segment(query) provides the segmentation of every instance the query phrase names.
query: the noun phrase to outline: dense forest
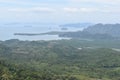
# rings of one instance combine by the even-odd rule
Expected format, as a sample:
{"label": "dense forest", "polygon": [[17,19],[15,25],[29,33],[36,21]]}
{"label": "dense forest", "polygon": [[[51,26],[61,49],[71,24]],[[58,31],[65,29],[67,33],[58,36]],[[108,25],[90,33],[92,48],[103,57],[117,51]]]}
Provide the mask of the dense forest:
{"label": "dense forest", "polygon": [[0,80],[120,80],[120,45],[120,41],[112,40],[98,40],[94,41],[84,40],[75,39],[67,40],[63,40],[43,41],[22,41],[15,39],[12,40],[0,41]]}
{"label": "dense forest", "polygon": [[109,39],[107,40],[112,39],[120,39],[117,37],[113,37],[112,35],[106,34],[102,34],[98,33],[92,34],[88,32],[82,31],[79,31],[75,32],[68,32],[64,33],[66,32],[59,34],[59,37],[66,37],[74,39]]}

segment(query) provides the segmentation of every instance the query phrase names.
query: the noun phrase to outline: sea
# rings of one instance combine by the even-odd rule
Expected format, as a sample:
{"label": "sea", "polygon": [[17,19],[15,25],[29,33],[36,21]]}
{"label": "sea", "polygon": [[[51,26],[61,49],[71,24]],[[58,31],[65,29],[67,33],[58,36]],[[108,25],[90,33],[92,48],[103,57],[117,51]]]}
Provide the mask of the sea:
{"label": "sea", "polygon": [[69,38],[60,37],[57,35],[44,35],[30,36],[15,35],[13,34],[15,33],[31,33],[35,34],[40,33],[44,33],[54,31],[68,32],[71,31],[79,31],[84,29],[82,28],[68,27],[67,30],[63,30],[60,26],[59,28],[59,25],[53,24],[2,24],[4,25],[0,25],[0,40],[4,41],[7,40],[12,39],[27,40],[31,41],[42,40],[54,40],[67,39],[71,39]]}

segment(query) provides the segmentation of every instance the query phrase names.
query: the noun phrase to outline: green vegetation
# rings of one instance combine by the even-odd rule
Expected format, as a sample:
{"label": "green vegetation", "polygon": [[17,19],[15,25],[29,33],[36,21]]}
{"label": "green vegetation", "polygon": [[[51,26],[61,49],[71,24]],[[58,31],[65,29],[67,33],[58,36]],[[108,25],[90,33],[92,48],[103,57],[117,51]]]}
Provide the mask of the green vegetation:
{"label": "green vegetation", "polygon": [[96,39],[94,40],[99,39],[97,40],[101,39],[105,40],[103,39],[109,39],[107,40],[112,39],[119,39],[116,37],[114,37],[110,35],[106,34],[102,34],[96,33],[97,34],[92,34],[88,32],[82,31],[79,31],[75,32],[68,32],[60,34],[59,33],[59,37],[66,37],[76,39]]}
{"label": "green vegetation", "polygon": [[112,40],[98,40],[94,41],[88,40],[80,40],[76,39],[72,40],[67,40],[47,41],[21,41],[14,39],[16,40],[13,40],[1,41],[0,46],[0,80],[120,80],[120,52],[112,49],[113,48],[115,48],[120,49],[120,41]]}

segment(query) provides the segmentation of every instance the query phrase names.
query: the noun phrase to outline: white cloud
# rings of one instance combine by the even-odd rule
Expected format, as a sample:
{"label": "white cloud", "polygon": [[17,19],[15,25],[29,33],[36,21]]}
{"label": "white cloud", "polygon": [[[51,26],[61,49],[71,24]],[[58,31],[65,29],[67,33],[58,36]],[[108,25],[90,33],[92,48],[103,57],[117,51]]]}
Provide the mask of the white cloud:
{"label": "white cloud", "polygon": [[31,11],[44,12],[54,12],[55,10],[56,9],[45,7],[33,7],[35,8],[31,8]]}
{"label": "white cloud", "polygon": [[22,5],[29,6],[27,5],[32,6],[48,6],[50,4],[46,3],[44,3],[40,2],[42,3],[35,1],[31,1],[19,0],[0,0],[0,3],[9,4],[8,6],[10,6],[14,4],[20,6],[18,5],[24,6]]}
{"label": "white cloud", "polygon": [[120,0],[71,0],[69,1],[76,2],[89,2],[102,3],[115,4],[119,4],[120,2]]}
{"label": "white cloud", "polygon": [[[36,20],[37,19],[42,21],[44,18],[45,22],[46,20],[50,21],[54,18],[53,17],[57,20],[53,20],[55,21],[61,19],[62,22],[63,20],[63,19],[67,18],[67,20],[72,20],[72,18],[77,21],[84,19],[89,20],[90,18],[88,17],[92,17],[92,19],[98,19],[98,20],[102,18],[103,17],[107,19],[105,20],[111,21],[113,20],[108,20],[112,17],[116,20],[120,21],[119,20],[120,8],[120,0],[61,0],[60,3],[54,0],[49,0],[44,1],[40,0],[0,0],[0,5],[1,3],[0,10],[0,17],[4,17],[2,18],[6,20],[9,18],[9,19],[20,20],[17,18],[21,18],[19,19],[23,20],[27,17],[29,22],[29,19],[34,20]],[[68,16],[68,17],[65,16],[69,15]],[[78,18],[79,17],[81,18]],[[94,18],[95,17],[97,18]],[[49,19],[51,20],[48,20]],[[104,19],[103,20],[104,22]]]}
{"label": "white cloud", "polygon": [[63,8],[64,11],[69,12],[78,12],[80,10],[77,8]]}
{"label": "white cloud", "polygon": [[73,13],[78,12],[92,12],[99,11],[99,9],[95,8],[74,8],[66,7],[68,8],[64,8],[62,9],[66,12],[75,12]]}
{"label": "white cloud", "polygon": [[0,2],[12,2],[17,0],[0,0]]}
{"label": "white cloud", "polygon": [[33,7],[31,8],[12,8],[8,9],[8,11],[13,12],[54,12],[55,10],[56,9],[45,7]]}
{"label": "white cloud", "polygon": [[80,8],[80,11],[83,12],[95,12],[100,10],[96,8],[95,8]]}

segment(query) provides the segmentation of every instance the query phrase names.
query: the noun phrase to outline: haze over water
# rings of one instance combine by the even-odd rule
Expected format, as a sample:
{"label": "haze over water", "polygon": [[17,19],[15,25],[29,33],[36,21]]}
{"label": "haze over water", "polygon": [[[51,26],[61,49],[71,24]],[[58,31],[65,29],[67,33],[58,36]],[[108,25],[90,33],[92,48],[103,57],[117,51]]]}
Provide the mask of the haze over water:
{"label": "haze over water", "polygon": [[54,31],[67,31],[65,32],[70,31],[75,31],[82,30],[82,28],[75,28],[71,27],[73,28],[68,28],[68,30],[61,30],[61,26],[60,28],[58,25],[44,24],[46,25],[36,24],[31,24],[33,25],[29,24],[31,25],[27,24],[28,25],[24,24],[18,24],[14,25],[1,25],[0,28],[0,37],[1,35],[0,40],[3,40],[13,39],[28,40],[54,40],[63,39],[67,39],[65,38],[61,38],[57,35],[45,35],[31,36],[26,36],[14,35],[14,33],[34,33],[32,34],[37,33],[42,33]]}

